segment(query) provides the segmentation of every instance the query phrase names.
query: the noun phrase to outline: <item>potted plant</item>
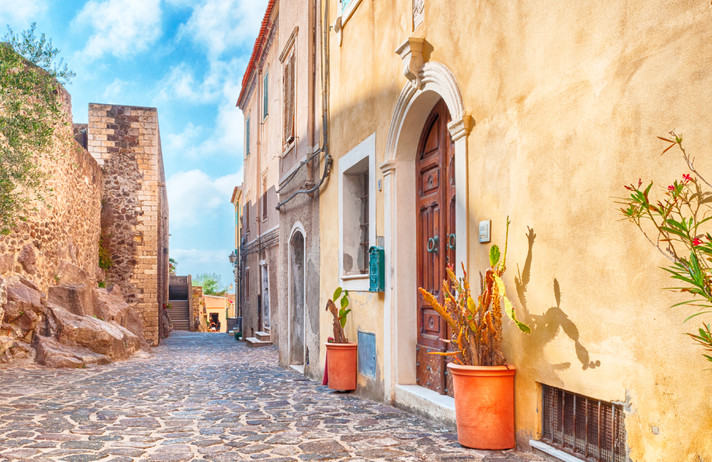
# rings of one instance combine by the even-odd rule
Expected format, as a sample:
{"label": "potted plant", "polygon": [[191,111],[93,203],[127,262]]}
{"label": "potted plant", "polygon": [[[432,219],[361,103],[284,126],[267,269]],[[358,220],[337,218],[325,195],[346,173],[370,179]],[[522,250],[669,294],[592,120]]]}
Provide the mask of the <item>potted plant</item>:
{"label": "potted plant", "polygon": [[469,280],[463,263],[463,277],[459,282],[451,268],[447,268],[448,277],[443,283],[443,302],[439,301],[434,295],[421,288],[419,290],[425,301],[431,305],[450,326],[451,338],[442,340],[455,346],[455,351],[430,353],[453,357],[454,362],[447,364],[453,378],[453,382],[458,440],[462,446],[481,449],[507,449],[515,447],[514,416],[514,382],[515,366],[507,364],[502,349],[502,310],[513,321],[522,332],[529,333],[531,328],[517,320],[512,303],[507,299],[502,276],[506,268],[508,230],[510,222],[508,217],[504,255],[500,255],[498,245],[491,246],[489,254],[490,266],[481,277],[480,294],[476,300],[472,297]]}
{"label": "potted plant", "polygon": [[[334,291],[333,298],[327,301],[326,310],[333,315],[333,336],[326,344],[326,363],[324,381],[332,389],[342,391],[356,390],[357,374],[357,344],[349,342],[343,330],[347,321],[347,315],[352,311],[348,307],[349,303],[348,292],[339,287]],[[336,302],[340,305],[337,309]]]}

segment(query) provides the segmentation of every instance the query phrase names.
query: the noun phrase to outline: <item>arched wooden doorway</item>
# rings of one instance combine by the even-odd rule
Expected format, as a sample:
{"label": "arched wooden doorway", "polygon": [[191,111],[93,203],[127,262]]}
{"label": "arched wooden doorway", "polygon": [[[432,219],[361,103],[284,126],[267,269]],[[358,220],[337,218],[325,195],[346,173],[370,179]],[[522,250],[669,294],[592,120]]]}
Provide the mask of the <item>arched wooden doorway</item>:
{"label": "arched wooden doorway", "polygon": [[[441,99],[428,116],[421,135],[416,160],[417,286],[422,287],[441,298],[441,288],[446,266],[456,264],[455,257],[456,238],[455,233],[455,174],[454,147],[447,125],[451,120],[446,104]],[[428,305],[418,293],[417,298],[418,321],[416,363],[417,383],[441,394],[452,394],[452,386],[448,386],[445,357],[427,353],[445,351],[447,345],[440,339],[447,338],[447,326],[443,319]]]}

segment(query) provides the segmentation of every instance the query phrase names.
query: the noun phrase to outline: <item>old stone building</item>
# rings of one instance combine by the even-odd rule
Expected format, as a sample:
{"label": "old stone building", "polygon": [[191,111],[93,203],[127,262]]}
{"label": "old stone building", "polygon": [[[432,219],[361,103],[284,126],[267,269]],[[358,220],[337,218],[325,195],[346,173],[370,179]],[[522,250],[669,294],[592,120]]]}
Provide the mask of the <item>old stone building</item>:
{"label": "old stone building", "polygon": [[[273,220],[267,230],[274,233],[275,255],[269,259],[266,266],[260,262],[258,284],[242,288],[245,298],[257,287],[265,288],[265,268],[272,268],[268,273],[272,287],[271,310],[272,338],[279,346],[281,364],[292,367],[313,377],[322,375],[318,365],[319,351],[319,249],[318,194],[327,170],[322,163],[326,153],[325,140],[322,135],[325,118],[322,99],[323,93],[320,4],[315,0],[302,3],[290,1],[270,1],[243,84],[238,104],[244,113],[246,135],[245,180],[242,193],[245,210],[252,204],[258,203],[257,214],[243,213],[243,219],[252,215],[259,222]],[[245,285],[255,280],[255,264],[259,260],[252,258],[255,263],[244,265]],[[249,252],[259,236],[244,234],[244,251]],[[245,229],[251,232],[253,224],[245,221]],[[261,184],[263,195],[254,195]],[[248,319],[247,310],[243,316]]]}
{"label": "old stone building", "polygon": [[119,284],[129,303],[141,313],[144,325],[144,334],[149,344],[156,345],[167,333],[167,324],[164,320],[162,306],[168,302],[168,206],[157,109],[151,108],[98,104],[90,104],[88,125],[86,131],[88,152],[95,157],[105,173],[104,178],[102,212],[102,242],[111,257],[111,266],[106,269],[107,282]]}
{"label": "old stone building", "polygon": [[31,356],[43,364],[64,367],[79,367],[127,357],[147,342],[155,346],[170,328],[161,308],[167,300],[168,254],[168,211],[156,109],[91,104],[89,123],[72,126],[71,97],[60,87],[67,124],[60,126],[49,151],[35,153],[35,160],[46,174],[44,199],[31,204],[26,217],[6,235],[0,236],[0,361]]}
{"label": "old stone building", "polygon": [[[270,1],[244,77],[237,105],[243,111],[245,124],[244,169],[244,179],[242,187],[242,221],[243,227],[240,253],[242,272],[242,290],[241,295],[243,334],[250,344],[256,345],[262,342],[279,341],[280,330],[272,328],[278,308],[278,290],[276,286],[279,270],[279,215],[275,207],[278,201],[277,191],[282,134],[277,94],[281,79],[279,69],[275,64],[278,60],[279,16],[278,2]],[[256,332],[261,332],[258,340]]]}

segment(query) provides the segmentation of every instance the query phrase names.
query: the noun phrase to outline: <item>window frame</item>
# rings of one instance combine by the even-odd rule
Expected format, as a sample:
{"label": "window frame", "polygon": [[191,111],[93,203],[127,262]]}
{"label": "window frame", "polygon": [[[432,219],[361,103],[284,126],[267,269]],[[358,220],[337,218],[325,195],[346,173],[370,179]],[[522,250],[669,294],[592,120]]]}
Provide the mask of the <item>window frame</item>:
{"label": "window frame", "polygon": [[338,160],[339,184],[339,238],[338,271],[340,284],[345,290],[360,291],[369,291],[369,272],[345,275],[343,265],[345,245],[344,240],[344,196],[346,192],[344,186],[346,180],[345,176],[360,173],[353,171],[354,167],[358,167],[366,158],[368,167],[368,247],[376,245],[376,167],[375,163],[376,157],[376,136],[374,132]]}
{"label": "window frame", "polygon": [[[296,47],[293,46],[286,55],[283,63],[282,70],[283,79],[282,92],[283,96],[282,101],[282,147],[283,155],[290,151],[296,140],[296,101],[297,97],[296,92]],[[287,133],[287,123],[289,106],[288,106],[290,94],[291,96],[291,138]],[[288,95],[287,81],[291,76],[291,93]]]}
{"label": "window frame", "polygon": [[346,6],[342,6],[342,0],[337,0],[339,4],[339,16],[341,19],[341,27],[343,28],[349,19],[350,19],[354,12],[360,4],[362,0],[349,0],[349,2]]}

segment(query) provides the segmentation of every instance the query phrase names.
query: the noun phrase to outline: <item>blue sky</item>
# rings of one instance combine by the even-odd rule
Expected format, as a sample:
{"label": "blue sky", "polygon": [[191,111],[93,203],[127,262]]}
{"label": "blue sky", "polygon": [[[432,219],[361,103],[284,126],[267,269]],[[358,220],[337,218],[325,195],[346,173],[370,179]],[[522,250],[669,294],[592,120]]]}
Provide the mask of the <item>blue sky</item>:
{"label": "blue sky", "polygon": [[170,208],[170,255],[178,261],[178,274],[219,273],[225,286],[233,281],[232,268],[227,258],[234,245],[233,208],[229,201],[234,186],[242,182],[243,124],[241,112],[235,106],[241,82],[268,0],[0,0],[0,26],[4,37],[7,24],[17,33],[28,28],[33,21],[37,23],[37,32],[46,34],[61,51],[61,56],[76,76],[67,87],[72,96],[74,122],[86,122],[89,102],[156,107],[158,112]]}

